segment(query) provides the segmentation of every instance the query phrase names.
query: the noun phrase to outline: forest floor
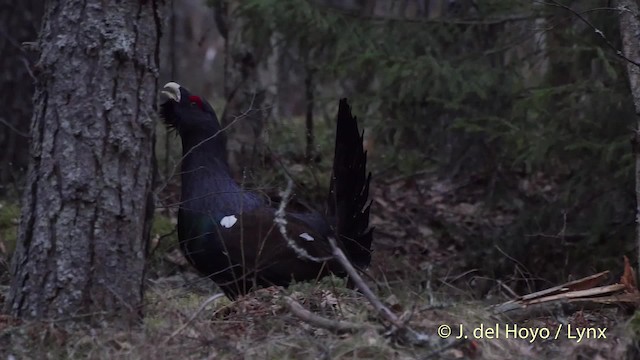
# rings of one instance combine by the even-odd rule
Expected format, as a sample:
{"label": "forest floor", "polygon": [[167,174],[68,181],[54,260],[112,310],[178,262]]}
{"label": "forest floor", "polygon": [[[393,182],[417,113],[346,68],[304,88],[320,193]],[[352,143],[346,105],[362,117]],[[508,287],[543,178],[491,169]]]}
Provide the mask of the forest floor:
{"label": "forest floor", "polygon": [[[518,322],[493,314],[490,305],[508,300],[499,281],[477,279],[459,258],[455,239],[442,240],[426,219],[434,218],[434,211],[467,224],[477,205],[452,199],[446,194],[454,187],[441,185],[432,180],[411,178],[393,180],[374,188],[372,222],[377,228],[374,258],[366,280],[378,299],[402,322],[401,328],[395,327],[359,292],[347,289],[341,279],[328,278],[316,283],[296,284],[287,289],[275,288],[262,289],[232,302],[218,295],[212,284],[180,265],[180,256],[172,251],[165,252],[160,260],[152,260],[150,275],[146,282],[145,317],[142,323],[127,329],[84,325],[63,320],[27,322],[0,314],[0,357],[4,359],[38,358],[145,359],[236,359],[245,358],[268,359],[521,359],[607,359],[632,358],[637,355],[632,339],[632,319],[620,309],[606,308],[565,313],[558,312]],[[567,325],[594,329],[589,338],[570,338],[578,334],[565,331]],[[155,227],[156,248],[160,238],[172,225]],[[451,329],[451,336],[444,340],[437,332],[447,326]],[[173,263],[172,272],[155,269]],[[456,339],[463,328],[467,338]],[[477,291],[477,285],[484,289],[480,295]],[[5,280],[2,293],[8,288]]]}

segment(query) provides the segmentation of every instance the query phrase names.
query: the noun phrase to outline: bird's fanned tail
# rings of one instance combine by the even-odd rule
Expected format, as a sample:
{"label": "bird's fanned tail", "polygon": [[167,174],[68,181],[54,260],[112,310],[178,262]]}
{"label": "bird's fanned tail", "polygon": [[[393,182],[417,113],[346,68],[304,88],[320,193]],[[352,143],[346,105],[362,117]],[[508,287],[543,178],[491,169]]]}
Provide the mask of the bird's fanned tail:
{"label": "bird's fanned tail", "polygon": [[328,213],[329,217],[336,219],[337,232],[351,261],[358,267],[365,267],[369,265],[371,257],[372,230],[369,226],[369,217],[370,203],[368,203],[369,187],[371,174],[366,172],[367,154],[363,147],[363,134],[358,129],[356,118],[352,114],[346,99],[341,99],[339,105],[334,159],[328,203]]}

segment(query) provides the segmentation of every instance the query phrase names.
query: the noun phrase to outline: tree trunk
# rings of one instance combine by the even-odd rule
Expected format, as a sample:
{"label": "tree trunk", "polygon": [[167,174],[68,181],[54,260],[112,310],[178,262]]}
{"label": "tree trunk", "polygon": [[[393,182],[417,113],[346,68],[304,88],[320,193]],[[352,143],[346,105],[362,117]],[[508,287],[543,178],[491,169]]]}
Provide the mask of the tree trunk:
{"label": "tree trunk", "polygon": [[34,89],[34,81],[31,74],[32,56],[25,49],[22,42],[31,42],[36,40],[41,21],[44,6],[41,0],[18,1],[10,0],[0,0],[0,53],[4,55],[0,57],[0,88],[7,91],[6,95],[0,97],[0,125],[0,187],[0,195],[12,189],[11,185],[17,185],[16,182],[23,179],[28,162],[28,139],[29,123],[32,113],[31,99]]}
{"label": "tree trunk", "polygon": [[246,167],[250,168],[257,158],[261,151],[261,135],[266,120],[269,115],[267,90],[260,80],[260,66],[264,66],[262,62],[261,50],[248,41],[243,33],[244,25],[248,20],[236,15],[236,9],[243,3],[237,0],[227,1],[224,9],[226,13],[226,29],[221,32],[226,32],[225,45],[225,68],[224,91],[227,102],[222,118],[223,126],[231,125],[227,130],[227,142],[226,146],[229,163],[233,171],[237,173]]}
{"label": "tree trunk", "polygon": [[23,201],[18,243],[12,266],[13,278],[6,305],[11,314],[27,318],[98,315],[126,321],[141,313],[143,276],[150,220],[153,208],[151,199],[154,123],[156,108],[159,39],[161,22],[159,0],[107,2],[96,0],[48,1],[38,44],[41,55],[36,70],[37,82],[31,126],[30,162]]}
{"label": "tree trunk", "polygon": [[[616,5],[621,9],[619,20],[624,56],[635,63],[627,61],[627,66],[628,76],[636,114],[636,129],[634,139],[634,148],[636,163],[635,169],[636,211],[636,237],[637,246],[640,252],[640,67],[636,64],[640,64],[640,21],[637,16],[639,10],[637,2],[633,0],[619,0]],[[639,253],[638,259],[640,259]]]}
{"label": "tree trunk", "polygon": [[313,162],[314,154],[314,120],[313,116],[314,104],[314,89],[313,72],[314,70],[309,63],[310,51],[309,49],[304,49],[305,53],[304,59],[305,65],[305,79],[304,83],[306,102],[306,118],[305,122],[306,134],[306,142],[305,157],[307,162],[309,163]]}

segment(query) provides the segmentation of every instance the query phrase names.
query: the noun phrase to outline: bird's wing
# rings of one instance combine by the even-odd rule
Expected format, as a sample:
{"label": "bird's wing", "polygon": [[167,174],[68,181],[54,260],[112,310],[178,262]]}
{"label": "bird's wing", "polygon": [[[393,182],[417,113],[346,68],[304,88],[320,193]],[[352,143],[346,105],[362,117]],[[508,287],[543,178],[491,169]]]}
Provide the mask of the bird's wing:
{"label": "bird's wing", "polygon": [[332,249],[327,239],[304,222],[292,217],[285,217],[282,224],[276,223],[274,209],[262,207],[245,213],[239,216],[227,217],[220,220],[219,229],[228,258],[234,264],[241,265],[245,276],[252,275],[276,285],[287,285],[292,279],[297,281],[312,280],[327,272],[341,273],[342,269],[339,264],[332,259]]}

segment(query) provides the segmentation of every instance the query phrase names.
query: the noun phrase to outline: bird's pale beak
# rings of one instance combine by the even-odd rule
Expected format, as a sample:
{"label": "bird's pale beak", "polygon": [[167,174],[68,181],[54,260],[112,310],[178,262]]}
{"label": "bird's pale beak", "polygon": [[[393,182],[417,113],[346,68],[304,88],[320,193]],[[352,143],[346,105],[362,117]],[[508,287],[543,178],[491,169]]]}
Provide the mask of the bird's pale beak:
{"label": "bird's pale beak", "polygon": [[180,85],[174,82],[170,82],[166,84],[165,84],[162,91],[161,92],[161,102],[163,103],[169,100],[174,100],[172,101],[180,102],[181,96],[180,89]]}

